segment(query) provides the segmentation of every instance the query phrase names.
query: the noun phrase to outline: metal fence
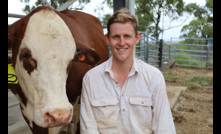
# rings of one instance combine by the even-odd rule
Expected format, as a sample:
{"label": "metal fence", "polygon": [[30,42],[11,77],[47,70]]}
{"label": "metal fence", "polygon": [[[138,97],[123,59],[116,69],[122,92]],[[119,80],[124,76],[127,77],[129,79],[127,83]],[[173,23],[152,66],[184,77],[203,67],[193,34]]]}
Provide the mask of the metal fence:
{"label": "metal fence", "polygon": [[137,57],[137,58],[142,60],[147,63],[152,65],[160,69],[162,64],[161,65],[162,61],[162,49],[163,41],[161,40],[157,42],[155,41],[150,41],[148,37],[148,30],[144,32],[139,32],[143,35],[142,36],[140,40],[139,44],[138,44],[134,47],[136,48],[135,51],[135,57]]}
{"label": "metal fence", "polygon": [[200,38],[171,38],[170,41],[165,41],[161,40],[158,42],[149,40],[148,37],[148,31],[145,32],[140,32],[142,33],[142,37],[139,44],[137,45],[136,46],[136,51],[135,56],[140,59],[160,69],[161,70],[163,65],[167,64],[175,63],[177,67],[178,66],[185,67],[204,68],[209,69],[213,69],[213,38],[206,39]]}
{"label": "metal fence", "polygon": [[184,67],[193,67],[200,68],[213,69],[213,40],[212,38],[208,39],[196,38],[186,38],[182,39],[178,38],[170,38],[172,39],[168,42],[164,42],[163,47],[163,59],[168,61],[171,62],[172,60],[176,61],[176,65]]}
{"label": "metal fence", "polygon": [[145,41],[146,33],[145,32],[141,32],[142,35],[140,40],[139,44],[135,45],[135,51],[134,52],[136,53],[134,53],[137,58],[142,60],[146,62],[146,51],[147,53],[146,48],[146,39]]}

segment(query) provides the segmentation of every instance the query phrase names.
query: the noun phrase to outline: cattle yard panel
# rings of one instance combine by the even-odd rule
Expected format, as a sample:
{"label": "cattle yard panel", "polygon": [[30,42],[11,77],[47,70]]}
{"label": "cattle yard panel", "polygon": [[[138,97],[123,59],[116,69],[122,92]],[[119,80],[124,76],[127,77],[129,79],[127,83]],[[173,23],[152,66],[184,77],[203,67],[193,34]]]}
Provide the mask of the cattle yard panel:
{"label": "cattle yard panel", "polygon": [[200,68],[213,69],[213,40],[212,38],[208,39],[198,38],[182,38],[184,39],[178,38],[171,38],[171,40],[169,41],[164,43],[163,55],[163,59],[170,62],[173,60],[176,61],[176,65],[184,67],[191,67]]}
{"label": "cattle yard panel", "polygon": [[165,64],[170,64],[175,62],[177,66],[185,67],[204,68],[209,69],[213,69],[213,38],[206,39],[202,38],[171,38],[171,40],[170,41],[166,41],[160,40],[159,41],[151,40],[148,38],[148,31],[144,32],[141,32],[142,36],[140,42],[136,47],[136,57],[144,61],[149,64],[153,65],[161,70],[162,65]]}
{"label": "cattle yard panel", "polygon": [[147,63],[152,65],[160,69],[161,68],[162,56],[162,48],[163,42],[162,40],[158,41],[149,40],[148,35],[148,30],[144,31],[146,32],[140,32],[142,36],[141,37],[139,44],[138,44],[135,46],[136,50],[135,58],[136,56],[137,58],[142,60]]}
{"label": "cattle yard panel", "polygon": [[141,33],[141,37],[140,42],[136,45],[135,46],[135,54],[134,52],[135,56],[136,57],[141,60],[146,62],[146,56],[145,58],[146,50],[145,52],[146,48],[145,50],[146,46],[146,42],[145,39],[146,35],[145,32],[139,32]]}
{"label": "cattle yard panel", "polygon": [[176,65],[178,66],[185,67],[204,68],[209,69],[213,69],[213,38],[206,39],[202,38],[171,38],[171,40],[166,42],[161,40],[157,42],[158,41],[153,41],[148,39],[148,31],[144,32],[141,32],[142,36],[139,44],[134,47],[136,47],[136,51],[135,56],[140,59],[160,69],[161,70],[162,65],[165,64],[170,64],[175,61]]}

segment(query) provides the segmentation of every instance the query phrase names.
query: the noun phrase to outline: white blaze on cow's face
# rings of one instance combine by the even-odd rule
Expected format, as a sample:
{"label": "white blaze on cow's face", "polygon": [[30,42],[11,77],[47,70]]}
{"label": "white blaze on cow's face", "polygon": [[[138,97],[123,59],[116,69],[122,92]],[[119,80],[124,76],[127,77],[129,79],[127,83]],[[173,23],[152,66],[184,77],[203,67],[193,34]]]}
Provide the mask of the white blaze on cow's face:
{"label": "white blaze on cow's face", "polygon": [[38,125],[42,127],[50,127],[62,125],[69,122],[72,117],[73,107],[69,102],[66,93],[66,83],[68,72],[68,68],[74,56],[76,49],[75,41],[72,36],[71,32],[65,23],[54,11],[46,10],[41,10],[30,17],[19,51],[17,58],[15,70],[21,87],[24,93],[27,98],[27,103],[26,107],[23,107],[25,114],[30,121],[34,121]]}

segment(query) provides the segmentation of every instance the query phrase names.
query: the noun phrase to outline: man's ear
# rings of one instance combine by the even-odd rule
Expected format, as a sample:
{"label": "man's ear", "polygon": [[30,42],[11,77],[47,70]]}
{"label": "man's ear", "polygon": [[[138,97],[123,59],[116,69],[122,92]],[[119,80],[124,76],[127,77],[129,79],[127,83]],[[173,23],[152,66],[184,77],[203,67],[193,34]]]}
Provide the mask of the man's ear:
{"label": "man's ear", "polygon": [[107,43],[110,44],[109,40],[108,33],[104,35]]}
{"label": "man's ear", "polygon": [[142,35],[141,34],[139,31],[136,36],[136,39],[135,44],[138,44],[140,40]]}
{"label": "man's ear", "polygon": [[77,48],[74,59],[72,60],[76,62],[84,63],[92,65],[94,65],[100,61],[101,59],[99,55],[97,53],[95,49],[91,48],[92,49],[87,49]]}

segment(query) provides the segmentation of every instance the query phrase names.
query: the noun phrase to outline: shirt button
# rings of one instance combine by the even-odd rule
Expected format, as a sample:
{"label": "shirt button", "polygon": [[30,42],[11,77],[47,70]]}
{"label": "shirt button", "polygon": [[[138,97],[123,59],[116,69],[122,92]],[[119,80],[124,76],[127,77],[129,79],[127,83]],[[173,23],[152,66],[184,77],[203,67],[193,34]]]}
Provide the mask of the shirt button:
{"label": "shirt button", "polygon": [[124,96],[122,93],[122,98]]}
{"label": "shirt button", "polygon": [[144,102],[141,103],[144,104]]}
{"label": "shirt button", "polygon": [[123,113],[125,110],[126,109],[122,109]]}

